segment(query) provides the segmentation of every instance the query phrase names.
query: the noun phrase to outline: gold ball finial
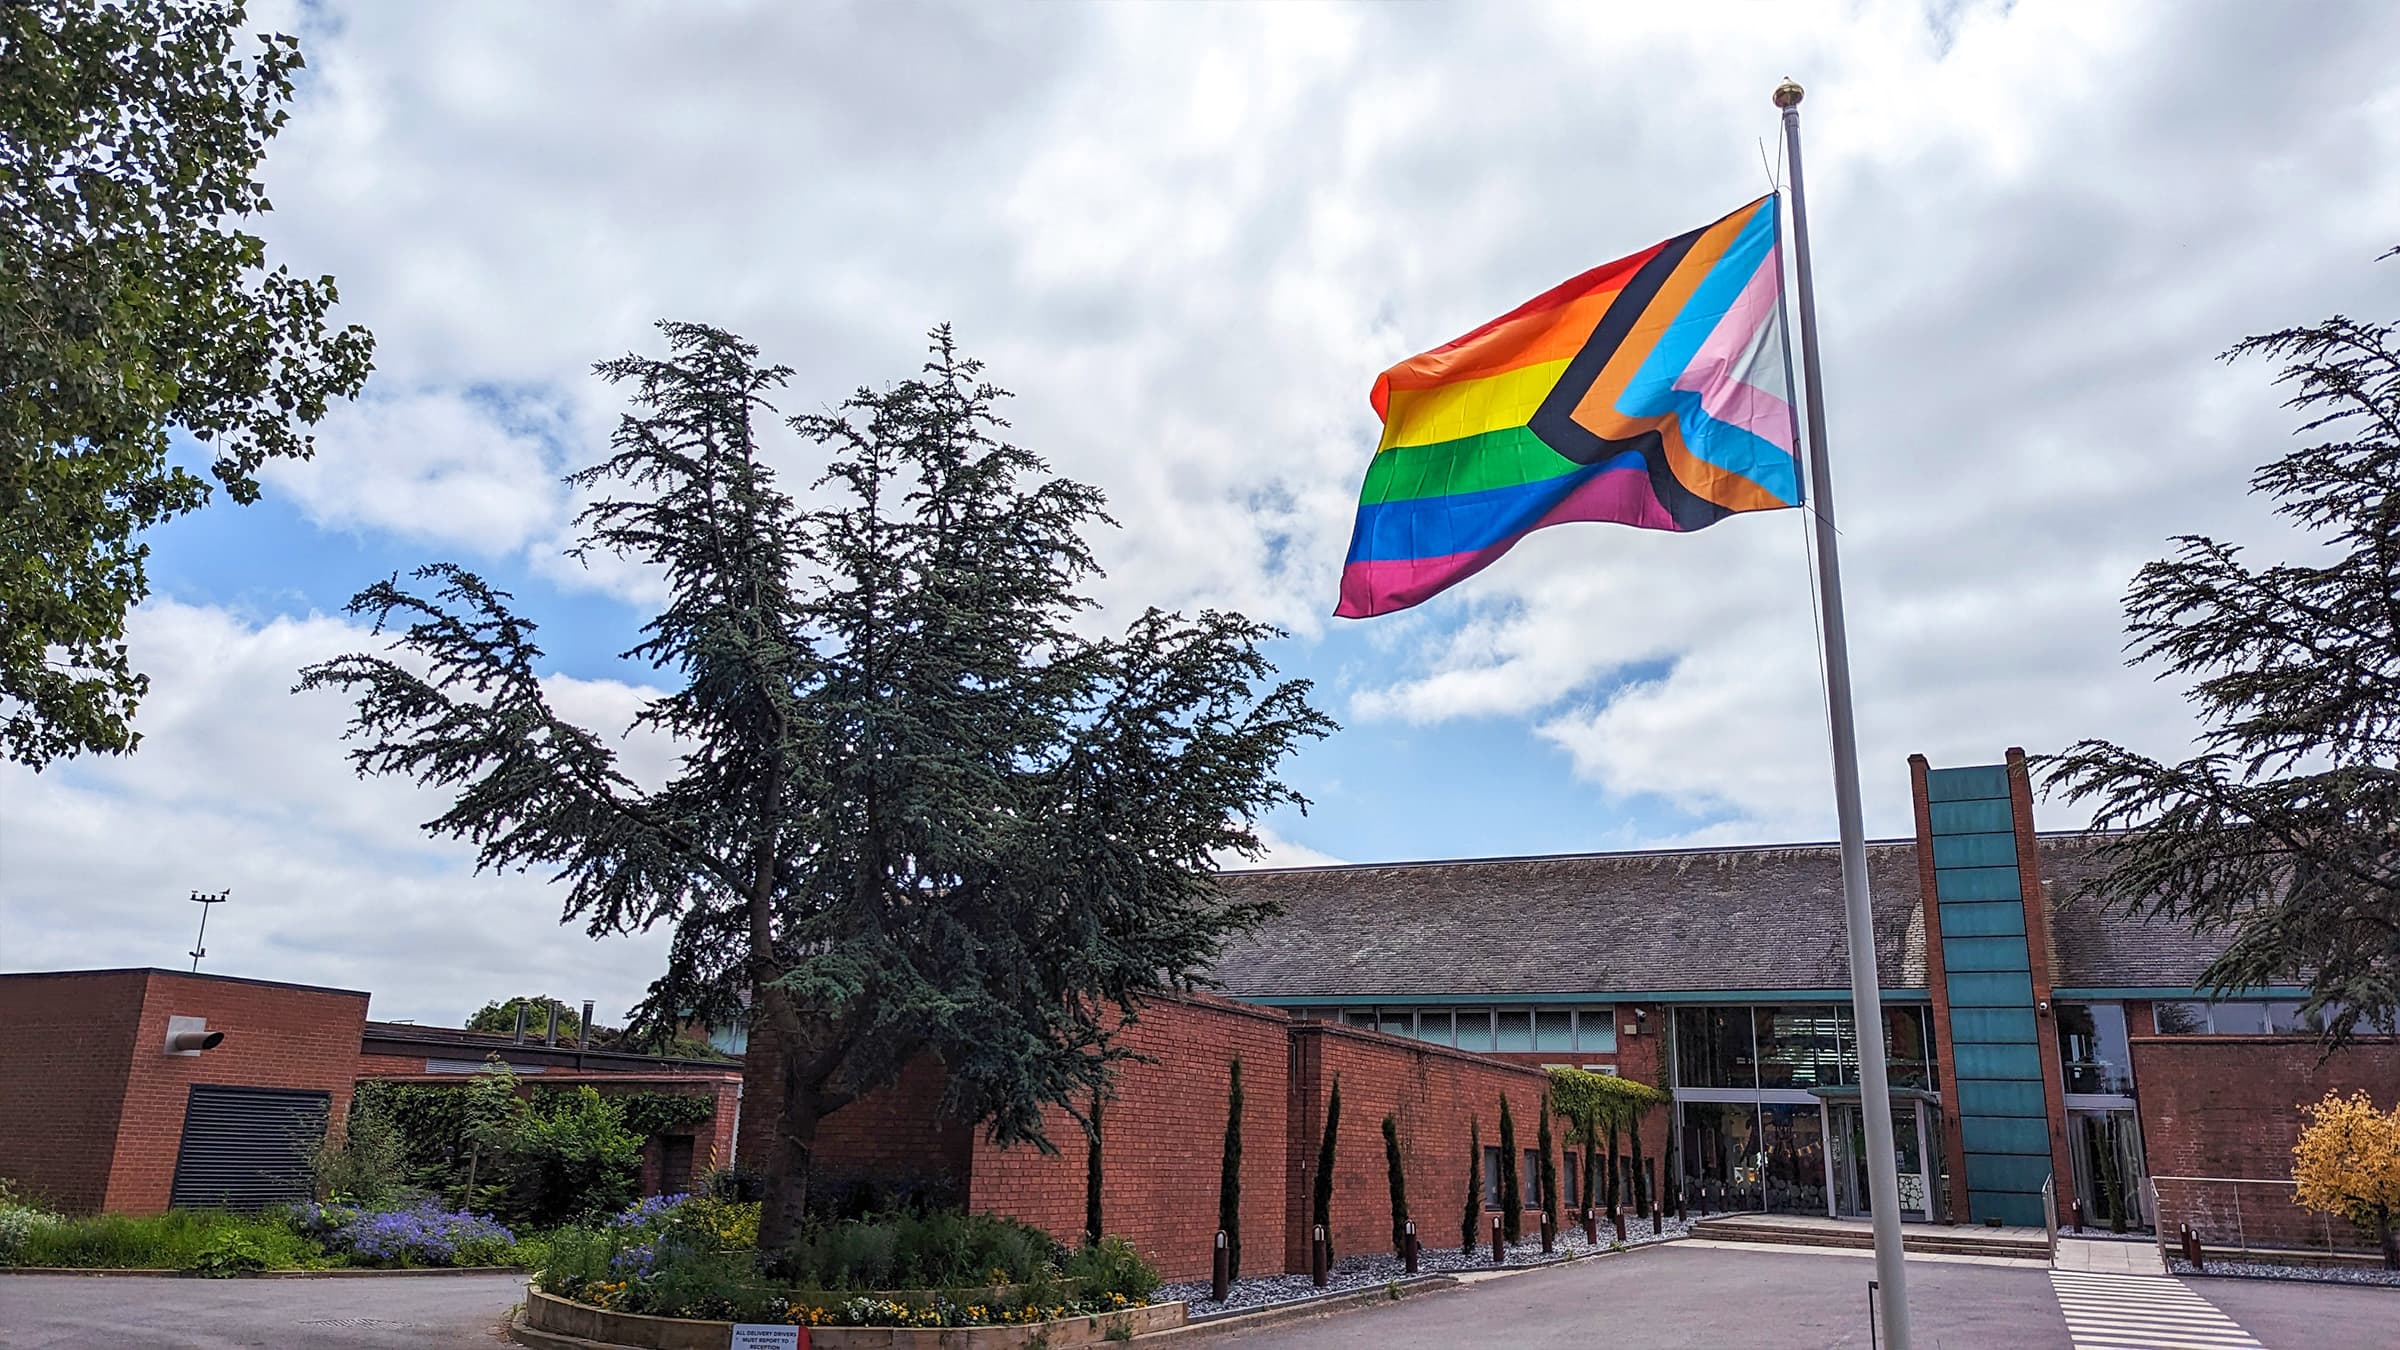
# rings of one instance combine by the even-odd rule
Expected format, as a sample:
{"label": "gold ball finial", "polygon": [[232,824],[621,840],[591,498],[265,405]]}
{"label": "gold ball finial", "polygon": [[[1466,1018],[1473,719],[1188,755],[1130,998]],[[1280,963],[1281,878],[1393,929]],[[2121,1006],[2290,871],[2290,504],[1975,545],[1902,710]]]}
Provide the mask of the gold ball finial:
{"label": "gold ball finial", "polygon": [[1804,91],[1801,85],[1788,77],[1773,92],[1773,101],[1778,108],[1789,110],[1798,106],[1804,97]]}

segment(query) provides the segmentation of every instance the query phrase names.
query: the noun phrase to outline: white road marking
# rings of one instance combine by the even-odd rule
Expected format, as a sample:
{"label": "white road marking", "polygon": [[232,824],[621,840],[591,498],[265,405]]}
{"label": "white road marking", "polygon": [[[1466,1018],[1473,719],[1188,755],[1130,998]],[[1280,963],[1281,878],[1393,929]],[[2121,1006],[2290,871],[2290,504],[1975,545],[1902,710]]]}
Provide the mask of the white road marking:
{"label": "white road marking", "polygon": [[2055,1295],[2077,1350],[2249,1350],[2260,1345],[2222,1312],[2178,1281],[2163,1275],[2139,1275],[2084,1271],[2053,1270],[2050,1274]]}

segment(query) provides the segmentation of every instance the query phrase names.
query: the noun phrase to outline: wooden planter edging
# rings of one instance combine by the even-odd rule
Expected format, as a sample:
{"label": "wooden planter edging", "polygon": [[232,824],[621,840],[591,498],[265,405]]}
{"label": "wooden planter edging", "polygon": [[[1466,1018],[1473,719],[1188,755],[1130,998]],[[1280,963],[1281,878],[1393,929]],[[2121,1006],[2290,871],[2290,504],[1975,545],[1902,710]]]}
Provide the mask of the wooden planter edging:
{"label": "wooden planter edging", "polygon": [[[1023,1350],[1037,1345],[1059,1350],[1102,1343],[1113,1328],[1121,1325],[1136,1336],[1184,1325],[1185,1304],[1167,1303],[1115,1312],[1023,1325],[944,1328],[810,1327],[813,1350]],[[729,1350],[732,1323],[672,1318],[612,1312],[553,1296],[528,1285],[523,1324],[529,1330],[637,1350]]]}

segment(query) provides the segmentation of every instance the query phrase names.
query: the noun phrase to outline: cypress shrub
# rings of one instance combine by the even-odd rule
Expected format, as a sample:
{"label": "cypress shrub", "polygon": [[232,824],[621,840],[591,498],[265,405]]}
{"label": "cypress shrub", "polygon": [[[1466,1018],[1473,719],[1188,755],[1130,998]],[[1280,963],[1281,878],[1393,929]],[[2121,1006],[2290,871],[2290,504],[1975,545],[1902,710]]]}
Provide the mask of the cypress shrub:
{"label": "cypress shrub", "polygon": [[1607,1128],[1606,1209],[1612,1221],[1619,1211],[1620,1201],[1620,1169],[1619,1165],[1620,1123],[1614,1115],[1610,1117]]}
{"label": "cypress shrub", "polygon": [[1640,1129],[1642,1107],[1636,1106],[1627,1112],[1628,1140],[1631,1158],[1631,1175],[1628,1186],[1630,1203],[1636,1216],[1646,1215],[1648,1211],[1645,1186],[1646,1181]]}
{"label": "cypress shrub", "polygon": [[1552,1112],[1549,1094],[1545,1091],[1541,1097],[1537,1144],[1539,1155],[1537,1183],[1542,1210],[1554,1232],[1559,1228],[1559,1186],[1551,1118]]}
{"label": "cypress shrub", "polygon": [[1402,1254],[1405,1246],[1406,1225],[1410,1217],[1406,1195],[1406,1183],[1395,1118],[1387,1114],[1382,1121],[1382,1130],[1385,1146],[1394,1254]]}
{"label": "cypress shrub", "polygon": [[1582,1132],[1583,1156],[1583,1174],[1582,1201],[1586,1209],[1600,1208],[1601,1204],[1601,1140],[1597,1122],[1587,1122]]}
{"label": "cypress shrub", "polygon": [[1241,1253],[1239,1217],[1240,1201],[1240,1168],[1242,1149],[1241,1119],[1243,1110],[1240,1057],[1231,1059],[1228,1095],[1228,1114],[1223,1147],[1218,1223],[1226,1235],[1229,1278],[1238,1279]]}
{"label": "cypress shrub", "polygon": [[1085,1244],[1097,1247],[1103,1236],[1102,1196],[1103,1174],[1102,1137],[1104,1100],[1096,1090],[1093,1099],[1088,1132],[1085,1221]]}
{"label": "cypress shrub", "polygon": [[1519,1241],[1522,1231],[1522,1202],[1519,1161],[1516,1155],[1516,1139],[1513,1118],[1507,1097],[1503,1093],[1500,1103],[1499,1131],[1500,1165],[1499,1179],[1504,1241],[1513,1246]]}
{"label": "cypress shrub", "polygon": [[1472,1257],[1478,1244],[1483,1197],[1481,1148],[1478,1121],[1471,1119],[1470,1156],[1461,1231],[1461,1254]]}
{"label": "cypress shrub", "polygon": [[1337,1135],[1341,1106],[1340,1079],[1338,1073],[1334,1078],[1328,1101],[1327,1115],[1321,1140],[1313,1192],[1312,1223],[1323,1227],[1327,1237],[1330,1262],[1332,1227],[1330,1211],[1332,1197]]}

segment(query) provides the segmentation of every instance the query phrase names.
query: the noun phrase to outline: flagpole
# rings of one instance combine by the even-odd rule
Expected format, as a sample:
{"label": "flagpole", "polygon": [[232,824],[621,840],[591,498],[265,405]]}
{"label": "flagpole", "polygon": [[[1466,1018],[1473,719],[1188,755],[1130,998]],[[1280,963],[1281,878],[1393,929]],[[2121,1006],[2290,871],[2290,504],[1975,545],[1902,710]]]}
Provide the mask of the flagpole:
{"label": "flagpole", "polygon": [[1810,472],[1824,643],[1824,655],[1854,1017],[1857,1031],[1882,1338],[1885,1350],[1909,1350],[1910,1340],[1895,1150],[1873,920],[1866,872],[1860,785],[1825,423],[1811,263],[1805,206],[1798,109],[1805,91],[1788,79],[1774,91],[1787,143]]}

